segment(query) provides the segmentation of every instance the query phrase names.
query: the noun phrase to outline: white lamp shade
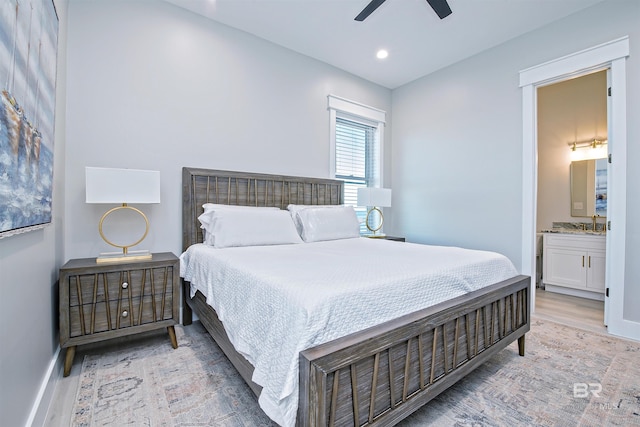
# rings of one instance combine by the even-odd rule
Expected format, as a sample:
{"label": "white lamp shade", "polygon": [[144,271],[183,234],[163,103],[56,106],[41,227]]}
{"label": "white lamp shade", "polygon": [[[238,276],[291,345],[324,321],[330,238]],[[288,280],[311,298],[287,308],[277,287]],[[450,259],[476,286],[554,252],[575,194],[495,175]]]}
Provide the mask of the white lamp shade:
{"label": "white lamp shade", "polygon": [[364,188],[358,188],[357,197],[357,204],[360,206],[391,207],[391,189],[383,188],[366,187]]}
{"label": "white lamp shade", "polygon": [[147,170],[90,167],[86,167],[86,203],[136,203],[141,204],[160,203],[160,172]]}

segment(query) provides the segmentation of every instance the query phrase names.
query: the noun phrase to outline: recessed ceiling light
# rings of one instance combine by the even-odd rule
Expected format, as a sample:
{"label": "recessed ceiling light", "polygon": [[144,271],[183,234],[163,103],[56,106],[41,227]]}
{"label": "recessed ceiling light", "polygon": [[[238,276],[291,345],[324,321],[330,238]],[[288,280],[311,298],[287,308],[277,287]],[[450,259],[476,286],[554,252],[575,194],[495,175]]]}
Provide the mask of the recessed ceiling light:
{"label": "recessed ceiling light", "polygon": [[384,49],[380,49],[376,54],[377,58],[380,59],[384,59],[388,57],[388,51]]}

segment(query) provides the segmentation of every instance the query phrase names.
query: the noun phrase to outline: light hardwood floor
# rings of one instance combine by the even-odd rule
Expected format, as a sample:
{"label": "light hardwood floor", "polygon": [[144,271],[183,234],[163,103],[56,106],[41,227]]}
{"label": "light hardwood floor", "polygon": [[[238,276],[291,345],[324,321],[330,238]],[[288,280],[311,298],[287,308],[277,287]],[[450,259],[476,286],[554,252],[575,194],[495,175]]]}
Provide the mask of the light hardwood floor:
{"label": "light hardwood floor", "polygon": [[[589,300],[545,291],[541,289],[536,289],[536,307],[534,316],[551,320],[568,325],[598,332],[607,333],[603,323],[604,315],[604,306],[602,302]],[[58,380],[53,400],[49,409],[46,423],[46,427],[66,427],[71,425],[71,413],[76,395],[83,358],[85,354],[94,354],[112,346],[119,347],[126,346],[134,337],[124,337],[119,339],[79,347],[69,376]],[[142,335],[160,334],[164,331],[152,331]]]}
{"label": "light hardwood floor", "polygon": [[547,291],[537,288],[536,291],[536,298],[535,311],[534,315],[568,325],[597,332],[607,333],[607,329],[604,325],[604,302],[566,295]]}

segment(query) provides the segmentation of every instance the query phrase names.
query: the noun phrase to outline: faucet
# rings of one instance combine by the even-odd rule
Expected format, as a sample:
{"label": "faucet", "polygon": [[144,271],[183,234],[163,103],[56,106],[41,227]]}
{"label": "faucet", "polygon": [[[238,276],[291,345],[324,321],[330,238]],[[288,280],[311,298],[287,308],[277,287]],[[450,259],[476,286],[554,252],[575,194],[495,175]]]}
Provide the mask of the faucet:
{"label": "faucet", "polygon": [[592,231],[596,232],[596,227],[597,223],[596,222],[596,217],[597,219],[596,215],[593,215],[592,218]]}

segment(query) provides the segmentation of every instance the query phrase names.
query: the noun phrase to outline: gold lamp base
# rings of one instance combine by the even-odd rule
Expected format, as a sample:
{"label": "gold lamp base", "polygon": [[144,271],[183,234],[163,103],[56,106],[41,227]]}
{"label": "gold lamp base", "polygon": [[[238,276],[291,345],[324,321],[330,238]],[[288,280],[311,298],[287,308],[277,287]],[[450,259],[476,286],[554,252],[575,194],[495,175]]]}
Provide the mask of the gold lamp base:
{"label": "gold lamp base", "polygon": [[96,263],[113,263],[133,261],[149,260],[152,259],[152,254],[147,250],[142,250],[140,251],[136,251],[124,253],[119,252],[101,253],[96,259]]}
{"label": "gold lamp base", "polygon": [[[129,251],[129,248],[138,244],[146,238],[149,230],[149,223],[148,219],[144,213],[138,209],[127,205],[127,203],[123,203],[122,206],[112,208],[103,215],[99,223],[99,231],[100,235],[105,242],[112,246],[117,247],[122,249],[122,252],[115,252],[101,253],[96,259],[96,263],[114,263],[128,261],[148,260],[152,259],[152,254],[147,250]],[[123,209],[131,210],[142,216],[145,222],[145,231],[141,238],[133,243],[126,245],[122,245],[114,243],[107,238],[103,231],[103,224],[108,215]]]}
{"label": "gold lamp base", "polygon": [[[367,236],[368,237],[376,238],[379,237],[381,238],[385,236],[383,233],[377,234],[377,232],[381,229],[384,222],[382,211],[376,207],[372,207],[368,212],[366,218],[365,224],[368,230],[374,234]],[[380,217],[380,223],[375,228],[370,225],[370,220],[371,214],[375,211],[377,211]]]}

